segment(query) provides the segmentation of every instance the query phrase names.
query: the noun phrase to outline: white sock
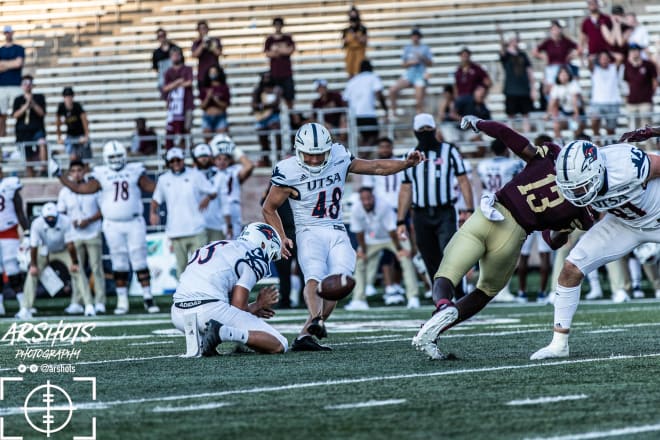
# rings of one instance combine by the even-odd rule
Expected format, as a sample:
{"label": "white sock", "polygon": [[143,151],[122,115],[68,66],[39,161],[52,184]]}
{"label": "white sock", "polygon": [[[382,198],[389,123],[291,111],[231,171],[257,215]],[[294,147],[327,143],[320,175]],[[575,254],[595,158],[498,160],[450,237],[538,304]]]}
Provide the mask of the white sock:
{"label": "white sock", "polygon": [[116,287],[116,292],[117,296],[127,297],[128,295],[128,288],[126,287]]}
{"label": "white sock", "polygon": [[150,285],[146,285],[148,286],[142,286],[143,298],[144,300],[148,300],[153,298],[151,291]]}
{"label": "white sock", "polygon": [[554,307],[554,326],[567,330],[569,330],[571,326],[573,317],[577,309],[580,297],[580,285],[573,287],[565,287],[559,284],[558,283],[556,291],[556,297]]}
{"label": "white sock", "polygon": [[248,339],[248,331],[224,325],[220,328],[219,335],[221,340],[224,341],[238,342],[246,344]]}
{"label": "white sock", "polygon": [[633,288],[638,288],[641,286],[642,272],[642,268],[641,264],[637,258],[632,257],[628,259],[628,265],[630,272],[631,280]]}
{"label": "white sock", "polygon": [[558,347],[565,347],[568,343],[569,334],[565,333],[553,332],[553,337],[550,345]]}
{"label": "white sock", "polygon": [[16,299],[19,305],[19,307],[23,307],[24,295],[24,293],[22,292],[18,293],[16,293]]}
{"label": "white sock", "polygon": [[599,270],[595,269],[587,275],[591,290],[602,290],[600,284],[598,271]]}

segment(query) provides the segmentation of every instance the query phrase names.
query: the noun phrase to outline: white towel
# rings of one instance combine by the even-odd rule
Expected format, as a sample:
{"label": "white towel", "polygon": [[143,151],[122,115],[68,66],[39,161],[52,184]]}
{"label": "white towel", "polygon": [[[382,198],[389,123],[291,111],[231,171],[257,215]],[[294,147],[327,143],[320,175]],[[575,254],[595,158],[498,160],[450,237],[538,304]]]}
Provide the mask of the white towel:
{"label": "white towel", "polygon": [[505,218],[501,213],[494,208],[494,206],[496,199],[494,194],[485,194],[481,196],[480,205],[480,209],[484,215],[488,220],[496,222],[503,221]]}

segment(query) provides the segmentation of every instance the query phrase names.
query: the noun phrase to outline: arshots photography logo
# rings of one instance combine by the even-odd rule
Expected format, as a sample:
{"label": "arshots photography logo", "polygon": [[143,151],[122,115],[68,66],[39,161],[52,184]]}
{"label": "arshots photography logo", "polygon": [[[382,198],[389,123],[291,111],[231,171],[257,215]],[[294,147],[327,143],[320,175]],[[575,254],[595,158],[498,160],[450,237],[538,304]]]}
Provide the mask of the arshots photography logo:
{"label": "arshots photography logo", "polygon": [[[78,409],[71,395],[65,388],[75,382],[89,383],[88,392],[76,397],[81,398],[89,396],[92,401],[96,401],[96,377],[73,377],[68,381],[63,380],[58,382],[47,380],[43,383],[31,388],[24,386],[22,377],[0,377],[0,406],[4,406],[5,397],[10,394],[14,396],[25,396],[22,407],[16,408],[7,407],[0,410],[0,440],[23,440],[23,435],[15,435],[10,431],[20,429],[19,426],[9,426],[5,416],[21,414],[30,429],[39,434],[39,438],[49,438],[54,434],[64,430],[71,422],[75,413]],[[72,435],[72,440],[96,440],[96,417],[91,417],[91,424],[83,435]],[[17,424],[20,419],[15,417],[12,423]],[[35,438],[32,434],[29,438]]]}

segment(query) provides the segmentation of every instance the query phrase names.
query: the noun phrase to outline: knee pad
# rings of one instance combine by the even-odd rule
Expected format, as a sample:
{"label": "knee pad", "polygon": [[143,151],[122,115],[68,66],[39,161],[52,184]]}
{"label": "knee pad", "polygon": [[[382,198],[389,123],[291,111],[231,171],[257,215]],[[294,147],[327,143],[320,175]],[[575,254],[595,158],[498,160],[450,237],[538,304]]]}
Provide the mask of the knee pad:
{"label": "knee pad", "polygon": [[23,291],[23,287],[25,279],[24,273],[18,273],[11,275],[8,276],[9,282],[10,287],[16,292],[19,293]]}
{"label": "knee pad", "polygon": [[118,281],[124,281],[127,285],[129,281],[129,272],[127,271],[114,271],[113,273],[113,277],[116,283]]}
{"label": "knee pad", "polygon": [[135,273],[137,274],[138,281],[143,282],[149,282],[151,278],[150,275],[150,271],[147,269],[141,269],[143,270],[139,270]]}

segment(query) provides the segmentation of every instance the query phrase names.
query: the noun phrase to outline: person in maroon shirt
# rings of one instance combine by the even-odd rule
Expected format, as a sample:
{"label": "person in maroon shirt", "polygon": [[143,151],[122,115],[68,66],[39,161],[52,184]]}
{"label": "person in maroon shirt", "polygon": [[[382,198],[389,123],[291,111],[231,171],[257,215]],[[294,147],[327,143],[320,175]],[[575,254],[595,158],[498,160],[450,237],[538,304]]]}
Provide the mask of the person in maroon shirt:
{"label": "person in maroon shirt", "polygon": [[194,57],[198,58],[197,78],[198,86],[201,92],[201,84],[208,70],[211,66],[219,64],[219,58],[222,54],[222,45],[219,38],[209,36],[209,27],[207,21],[199,21],[197,24],[197,30],[199,34],[198,38],[193,42],[191,51],[193,56]]}
{"label": "person in maroon shirt", "polygon": [[606,31],[612,28],[612,22],[609,16],[600,12],[598,0],[588,0],[589,16],[584,19],[581,26],[579,49],[580,54],[584,54],[586,47],[589,58],[593,60],[601,51],[609,51],[611,48],[604,36],[603,27]]}
{"label": "person in maroon shirt", "polygon": [[226,76],[224,70],[218,65],[213,65],[208,69],[200,87],[200,106],[204,112],[202,116],[202,129],[204,134],[205,142],[210,142],[213,134],[224,133],[228,132],[227,109],[230,104],[230,91],[226,81]]}
{"label": "person in maroon shirt", "polygon": [[492,85],[490,77],[482,67],[471,61],[471,51],[466,47],[459,52],[460,59],[460,63],[454,75],[455,80],[454,85],[454,96],[456,96],[456,105],[460,104],[464,101],[469,100],[477,86],[482,85],[487,89]]}
{"label": "person in maroon shirt", "polygon": [[[173,144],[174,135],[178,135],[190,133],[192,122],[192,114],[194,107],[194,100],[192,88],[193,76],[193,72],[192,68],[184,64],[181,50],[177,47],[170,51],[172,66],[166,71],[165,76],[163,90],[163,95],[167,102],[166,136],[166,149],[172,148]],[[182,138],[178,144],[183,145]]]}
{"label": "person in maroon shirt", "polygon": [[264,47],[264,51],[266,55],[270,60],[270,75],[273,83],[281,88],[286,103],[288,108],[292,109],[294,104],[295,92],[291,60],[291,55],[295,49],[295,44],[291,36],[282,32],[284,21],[281,17],[276,17],[273,21],[275,32],[267,37]]}
{"label": "person in maroon shirt", "polygon": [[[578,208],[563,198],[556,184],[555,162],[561,148],[551,142],[537,147],[520,134],[503,124],[493,121],[485,121],[472,116],[465,116],[461,122],[461,128],[484,133],[501,141],[526,163],[524,169],[493,196],[482,198],[480,206],[453,237],[444,250],[445,255],[434,278],[433,297],[437,311],[413,339],[413,345],[434,359],[447,358],[439,351],[436,341],[439,335],[449,328],[472,317],[485,307],[509,280],[515,268],[523,242],[531,231],[543,231],[544,238],[554,250],[566,243],[569,231],[575,228],[588,229],[593,223],[593,218],[588,208]],[[456,287],[463,277],[479,261],[480,273],[476,289],[454,303]]]}
{"label": "person in maroon shirt", "polygon": [[[317,99],[313,101],[312,106],[313,109],[337,109],[346,108],[348,105],[342,98],[341,94],[337,92],[328,90],[328,82],[324,79],[319,79],[314,81],[314,84],[319,95]],[[323,124],[332,132],[337,129],[346,127],[346,116],[345,112],[331,112],[327,113],[323,113]],[[315,116],[312,122],[321,122],[320,115],[316,112]],[[340,137],[344,134],[342,133]]]}
{"label": "person in maroon shirt", "polygon": [[628,58],[624,65],[623,79],[629,84],[629,92],[626,107],[629,118],[631,129],[650,123],[650,117],[653,107],[653,97],[658,86],[658,72],[656,66],[653,62],[642,59],[641,54],[642,48],[635,44],[631,44],[628,50]]}
{"label": "person in maroon shirt", "polygon": [[[543,60],[546,64],[545,70],[543,92],[545,96],[549,95],[551,89],[556,80],[559,69],[562,65],[568,65],[571,59],[575,57],[577,52],[577,44],[572,40],[564,35],[563,31],[563,27],[560,22],[556,20],[552,20],[549,33],[549,37],[532,50],[532,54],[535,58]],[[578,71],[571,72],[576,75]]]}

